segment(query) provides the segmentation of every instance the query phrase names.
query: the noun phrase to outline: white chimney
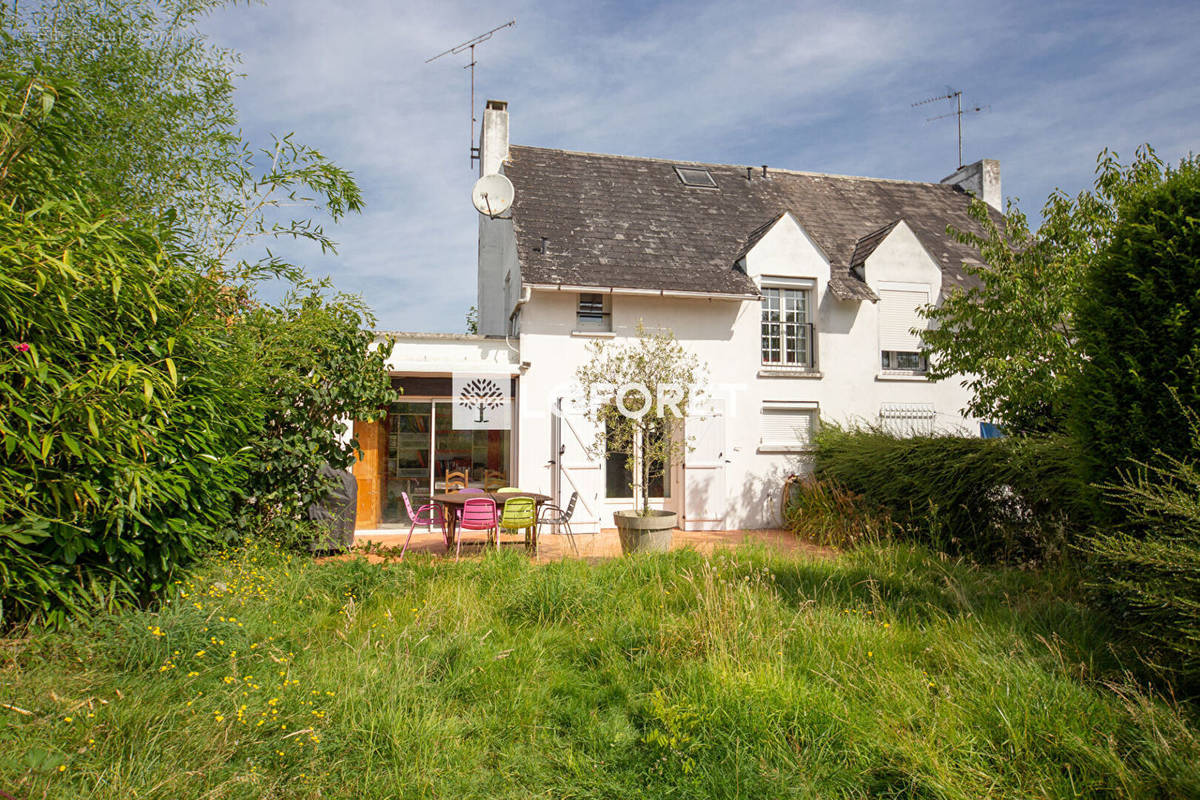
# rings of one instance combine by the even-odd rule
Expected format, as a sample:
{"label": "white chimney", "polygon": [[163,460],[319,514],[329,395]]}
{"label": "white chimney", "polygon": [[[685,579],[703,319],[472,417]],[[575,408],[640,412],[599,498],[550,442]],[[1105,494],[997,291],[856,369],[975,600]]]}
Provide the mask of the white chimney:
{"label": "white chimney", "polygon": [[999,211],[1003,211],[1003,199],[1001,189],[1001,177],[999,161],[994,159],[983,159],[972,164],[959,167],[954,173],[942,179],[940,183],[958,186]]}
{"label": "white chimney", "polygon": [[498,174],[502,163],[508,157],[509,143],[509,115],[507,109],[507,101],[487,100],[484,110],[480,140],[480,176]]}

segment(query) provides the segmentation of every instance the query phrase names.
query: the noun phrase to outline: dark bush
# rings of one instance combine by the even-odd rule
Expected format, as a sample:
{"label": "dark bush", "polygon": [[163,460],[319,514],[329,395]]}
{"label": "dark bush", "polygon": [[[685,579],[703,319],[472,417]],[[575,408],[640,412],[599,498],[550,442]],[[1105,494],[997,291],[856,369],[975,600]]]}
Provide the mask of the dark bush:
{"label": "dark bush", "polygon": [[1075,447],[1066,437],[979,439],[947,435],[898,437],[879,430],[843,430],[828,425],[818,434],[814,474],[819,480],[830,481],[859,497],[867,508],[886,513],[896,524],[894,535],[925,543],[951,554],[966,554],[989,561],[1038,560],[1057,554],[1088,521],[1092,494],[1077,476]]}
{"label": "dark bush", "polygon": [[1122,203],[1110,244],[1087,272],[1074,323],[1085,361],[1075,392],[1072,426],[1087,459],[1088,477],[1093,483],[1116,483],[1132,461],[1150,462],[1159,452],[1176,459],[1196,458],[1200,453],[1189,434],[1184,410],[1200,408],[1200,162],[1186,159],[1177,170],[1169,170],[1161,182],[1143,188]]}
{"label": "dark bush", "polygon": [[[1122,483],[1105,487],[1110,502],[1122,511],[1123,525],[1110,532],[1096,532],[1083,543],[1090,560],[1093,585],[1104,608],[1144,646],[1143,656],[1178,679],[1179,685],[1194,694],[1200,690],[1200,471],[1196,464],[1162,455],[1152,466],[1141,465]],[[1200,427],[1193,413],[1188,415],[1193,441],[1200,445]]]}

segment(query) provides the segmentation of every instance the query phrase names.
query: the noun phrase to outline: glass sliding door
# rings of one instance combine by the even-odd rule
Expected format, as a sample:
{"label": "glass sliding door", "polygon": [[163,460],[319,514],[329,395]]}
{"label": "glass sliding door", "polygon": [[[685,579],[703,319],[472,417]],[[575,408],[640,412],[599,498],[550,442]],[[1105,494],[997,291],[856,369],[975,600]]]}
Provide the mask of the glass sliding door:
{"label": "glass sliding door", "polygon": [[509,485],[509,462],[510,430],[454,430],[452,422],[452,401],[436,401],[435,406],[435,434],[434,441],[435,463],[435,484],[439,487],[443,484],[448,472],[459,471],[467,473],[468,485],[472,487],[492,489]]}
{"label": "glass sliding door", "polygon": [[386,490],[383,511],[383,522],[388,523],[402,523],[408,521],[401,492],[408,493],[414,508],[429,502],[431,482],[432,414],[432,402],[397,402],[389,408],[387,417],[388,449]]}
{"label": "glass sliding door", "polygon": [[431,494],[442,491],[447,472],[455,471],[466,472],[470,487],[493,489],[509,485],[510,430],[454,430],[452,422],[452,400],[401,401],[391,405],[386,416],[387,444],[387,464],[383,492],[382,522],[393,524],[409,523],[401,493],[407,493],[415,509],[430,501]]}

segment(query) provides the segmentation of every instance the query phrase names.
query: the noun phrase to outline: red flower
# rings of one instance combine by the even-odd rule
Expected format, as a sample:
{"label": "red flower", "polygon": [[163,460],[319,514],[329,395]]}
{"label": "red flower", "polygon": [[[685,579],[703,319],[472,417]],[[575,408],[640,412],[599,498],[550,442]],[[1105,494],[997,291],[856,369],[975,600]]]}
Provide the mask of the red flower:
{"label": "red flower", "polygon": [[30,347],[29,343],[23,342],[14,345],[14,349],[19,352],[25,352],[29,351]]}

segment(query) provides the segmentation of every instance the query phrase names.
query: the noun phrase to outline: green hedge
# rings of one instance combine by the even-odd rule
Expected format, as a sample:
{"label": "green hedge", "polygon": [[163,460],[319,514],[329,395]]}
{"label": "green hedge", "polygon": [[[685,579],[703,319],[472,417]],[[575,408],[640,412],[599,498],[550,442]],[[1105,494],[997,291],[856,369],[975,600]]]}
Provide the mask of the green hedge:
{"label": "green hedge", "polygon": [[1200,408],[1200,228],[1200,161],[1189,159],[1167,172],[1162,182],[1138,192],[1119,209],[1120,220],[1104,253],[1089,266],[1075,317],[1076,334],[1084,357],[1073,406],[1072,431],[1084,446],[1091,483],[1117,483],[1134,462],[1150,462],[1161,454],[1178,459],[1200,458],[1197,440],[1190,435],[1187,412]]}
{"label": "green hedge", "polygon": [[[1108,487],[1109,500],[1123,511],[1126,524],[1116,531],[1096,532],[1083,543],[1090,560],[1092,586],[1098,590],[1098,599],[1114,619],[1143,645],[1142,653],[1149,662],[1166,670],[1181,688],[1194,694],[1200,691],[1200,470],[1195,463],[1160,456],[1154,466],[1143,467],[1121,484]],[[1200,432],[1192,418],[1192,439],[1200,444]]]}
{"label": "green hedge", "polygon": [[814,472],[817,479],[831,481],[860,497],[865,504],[886,513],[896,524],[895,535],[924,543],[953,554],[967,554],[993,562],[1041,559],[1061,551],[1074,535],[1085,528],[1091,514],[1092,494],[1077,476],[1077,454],[1069,438],[1059,437],[980,439],[946,435],[901,438],[876,429],[847,431],[828,425],[818,435]]}

